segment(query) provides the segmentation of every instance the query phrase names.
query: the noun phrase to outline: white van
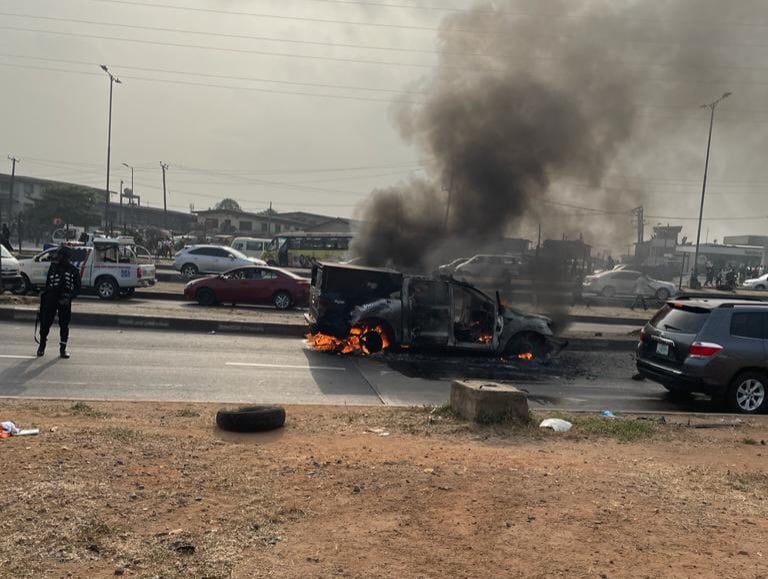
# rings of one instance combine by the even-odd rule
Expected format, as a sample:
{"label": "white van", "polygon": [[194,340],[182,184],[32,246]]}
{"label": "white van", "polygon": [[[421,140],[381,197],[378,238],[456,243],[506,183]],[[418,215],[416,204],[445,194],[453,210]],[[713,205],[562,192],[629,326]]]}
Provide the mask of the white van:
{"label": "white van", "polygon": [[239,251],[249,257],[261,258],[262,253],[272,240],[268,239],[246,237],[237,237],[232,242],[231,247],[234,249]]}

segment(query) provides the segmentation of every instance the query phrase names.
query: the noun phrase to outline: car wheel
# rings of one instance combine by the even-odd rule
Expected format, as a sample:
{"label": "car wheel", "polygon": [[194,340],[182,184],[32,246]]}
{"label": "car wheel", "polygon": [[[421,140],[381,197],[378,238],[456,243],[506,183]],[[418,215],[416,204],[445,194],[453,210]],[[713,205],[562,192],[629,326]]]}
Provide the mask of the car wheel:
{"label": "car wheel", "polygon": [[191,279],[197,276],[199,272],[199,270],[197,266],[193,264],[185,264],[181,269],[181,273],[183,277],[187,279]]}
{"label": "car wheel", "polygon": [[612,286],[607,286],[602,289],[601,294],[603,297],[610,298],[614,296],[616,292],[614,287]]}
{"label": "car wheel", "polygon": [[761,284],[759,284],[755,286],[756,291],[757,290],[765,290],[766,288],[767,287]]}
{"label": "car wheel", "polygon": [[768,403],[768,380],[763,373],[751,372],[745,372],[736,377],[732,383],[728,393],[728,402],[732,409],[742,413],[755,414],[764,412]]}
{"label": "car wheel", "polygon": [[290,294],[286,291],[279,291],[274,295],[273,299],[273,303],[278,310],[285,310],[290,308],[292,304],[292,299]]}
{"label": "car wheel", "polygon": [[196,298],[199,304],[203,306],[211,306],[215,304],[217,300],[214,291],[209,288],[203,288],[199,289],[196,294]]}
{"label": "car wheel", "polygon": [[544,337],[533,332],[522,332],[511,339],[505,351],[505,355],[511,358],[529,359],[533,358],[539,360],[546,359],[552,349]]}
{"label": "car wheel", "polygon": [[14,293],[24,294],[28,294],[32,292],[32,285],[30,280],[26,274],[21,273],[22,280],[21,284],[14,289]]}
{"label": "car wheel", "polygon": [[384,347],[384,341],[382,336],[379,332],[372,330],[367,331],[361,336],[360,341],[361,345],[366,353],[373,354],[381,352]]}
{"label": "car wheel", "polygon": [[107,277],[105,278],[100,278],[97,282],[96,287],[99,298],[105,300],[114,300],[119,294],[120,289],[116,281],[112,278]]}
{"label": "car wheel", "polygon": [[670,293],[668,289],[664,288],[659,288],[656,292],[656,298],[660,301],[665,302],[669,299],[671,294]]}

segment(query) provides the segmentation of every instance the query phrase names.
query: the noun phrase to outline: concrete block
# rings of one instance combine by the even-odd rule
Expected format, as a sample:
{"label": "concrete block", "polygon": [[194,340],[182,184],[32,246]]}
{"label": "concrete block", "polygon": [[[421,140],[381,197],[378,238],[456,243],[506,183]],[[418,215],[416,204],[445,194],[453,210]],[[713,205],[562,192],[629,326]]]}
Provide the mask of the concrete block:
{"label": "concrete block", "polygon": [[527,399],[524,393],[512,386],[486,381],[457,381],[453,382],[451,387],[450,404],[453,411],[465,419],[483,423],[505,422],[510,421],[524,423],[529,422],[529,411]]}

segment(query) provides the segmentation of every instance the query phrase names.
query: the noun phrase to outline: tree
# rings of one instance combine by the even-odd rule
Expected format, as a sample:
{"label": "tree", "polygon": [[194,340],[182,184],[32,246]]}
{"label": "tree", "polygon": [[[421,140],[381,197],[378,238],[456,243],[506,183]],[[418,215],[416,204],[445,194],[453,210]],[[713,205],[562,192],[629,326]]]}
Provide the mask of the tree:
{"label": "tree", "polygon": [[231,198],[225,198],[219,202],[214,205],[214,210],[227,211],[238,213],[242,213],[242,209],[239,203],[235,200]]}
{"label": "tree", "polygon": [[101,221],[97,192],[84,187],[74,185],[50,186],[42,192],[41,196],[27,212],[27,222],[49,228],[53,226],[56,219],[60,219],[63,224],[78,226],[98,225]]}

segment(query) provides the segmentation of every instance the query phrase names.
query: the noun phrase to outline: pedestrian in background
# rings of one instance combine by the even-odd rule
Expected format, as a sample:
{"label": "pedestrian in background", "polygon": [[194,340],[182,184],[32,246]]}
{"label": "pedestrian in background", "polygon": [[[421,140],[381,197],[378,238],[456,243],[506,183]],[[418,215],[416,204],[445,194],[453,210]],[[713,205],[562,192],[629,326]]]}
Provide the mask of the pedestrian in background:
{"label": "pedestrian in background", "polygon": [[6,247],[9,252],[14,251],[11,243],[11,233],[9,229],[7,224],[4,223],[0,232],[0,244]]}
{"label": "pedestrian in background", "polygon": [[635,297],[630,309],[634,310],[638,302],[642,305],[643,309],[647,311],[647,302],[646,300],[651,298],[655,295],[655,291],[650,284],[648,277],[644,273],[637,278],[635,285]]}
{"label": "pedestrian in background", "polygon": [[58,321],[60,329],[60,357],[66,359],[70,357],[67,348],[71,315],[71,302],[78,294],[81,288],[81,281],[79,271],[70,263],[71,251],[67,246],[60,246],[56,256],[48,271],[45,288],[41,294],[40,315],[40,341],[37,353],[39,357],[44,355],[49,331],[58,313]]}

